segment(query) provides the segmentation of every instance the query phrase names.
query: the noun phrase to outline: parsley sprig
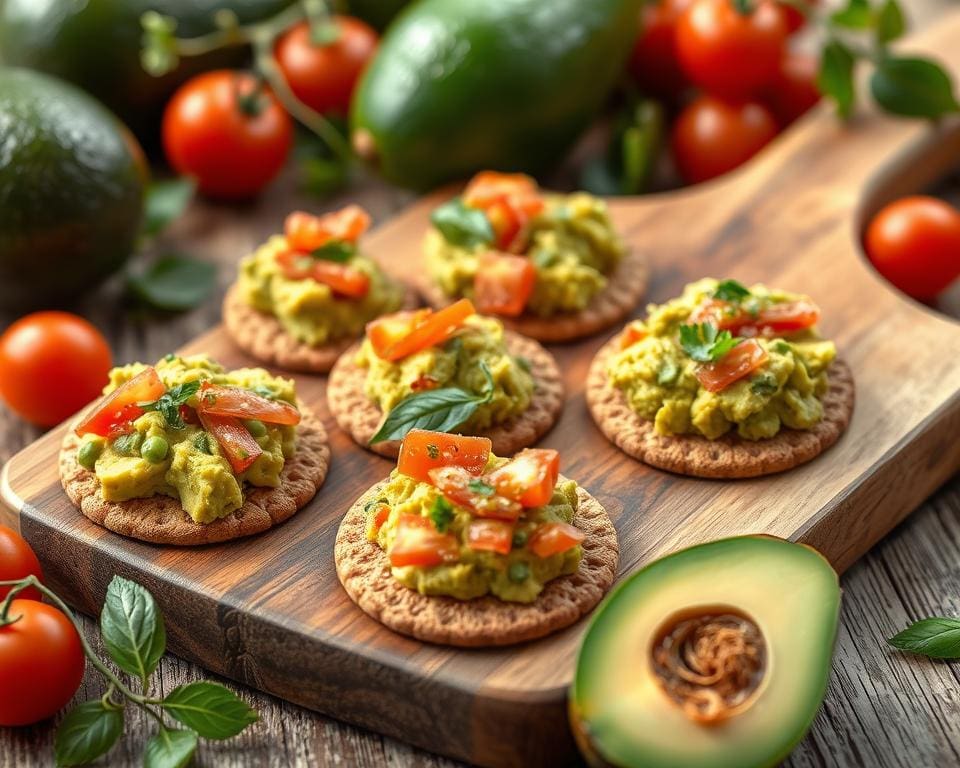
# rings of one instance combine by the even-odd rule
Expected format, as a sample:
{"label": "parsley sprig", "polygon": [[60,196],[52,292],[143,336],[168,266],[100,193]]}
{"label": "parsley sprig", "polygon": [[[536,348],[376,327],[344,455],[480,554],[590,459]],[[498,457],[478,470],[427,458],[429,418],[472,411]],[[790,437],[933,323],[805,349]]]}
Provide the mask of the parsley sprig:
{"label": "parsley sprig", "polygon": [[455,515],[454,507],[447,499],[438,494],[434,499],[428,512],[430,518],[439,532],[444,534]]}
{"label": "parsley sprig", "polygon": [[711,321],[698,324],[686,324],[680,326],[680,345],[684,352],[695,361],[709,363],[718,361],[744,339],[735,337],[727,330],[720,331]]}
{"label": "parsley sprig", "polygon": [[161,413],[169,427],[175,429],[183,429],[185,425],[180,413],[180,407],[186,403],[199,389],[201,383],[198,379],[177,385],[167,390],[161,397],[154,401],[142,402],[136,404],[145,411],[157,411]]}

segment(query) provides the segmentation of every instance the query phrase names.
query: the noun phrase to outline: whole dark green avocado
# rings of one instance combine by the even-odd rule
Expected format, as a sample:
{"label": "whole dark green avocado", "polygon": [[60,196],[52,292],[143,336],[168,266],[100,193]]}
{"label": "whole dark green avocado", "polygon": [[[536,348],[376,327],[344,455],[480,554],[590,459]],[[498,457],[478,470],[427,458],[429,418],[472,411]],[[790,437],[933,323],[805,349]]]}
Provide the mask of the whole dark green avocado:
{"label": "whole dark green avocado", "polygon": [[556,162],[596,115],[620,77],[638,30],[639,0],[422,0],[403,10],[390,26],[354,97],[352,109],[353,142],[359,154],[374,161],[388,179],[420,190],[484,168],[536,171]]}
{"label": "whole dark green avocado", "polygon": [[142,213],[145,167],[141,151],[127,129],[99,103],[72,85],[43,74],[16,68],[0,68],[0,309],[17,311],[56,305],[87,291],[123,264],[134,248]]}
{"label": "whole dark green avocado", "polygon": [[178,84],[200,71],[239,64],[246,55],[244,49],[237,48],[183,61],[177,70],[161,78],[152,77],[142,69],[139,58],[142,34],[140,16],[149,9],[177,18],[177,36],[193,37],[213,30],[216,10],[233,9],[242,24],[268,18],[290,4],[293,0],[0,0],[0,58],[4,63],[44,71],[79,85],[102,101],[140,135],[150,136],[154,132],[161,107]]}

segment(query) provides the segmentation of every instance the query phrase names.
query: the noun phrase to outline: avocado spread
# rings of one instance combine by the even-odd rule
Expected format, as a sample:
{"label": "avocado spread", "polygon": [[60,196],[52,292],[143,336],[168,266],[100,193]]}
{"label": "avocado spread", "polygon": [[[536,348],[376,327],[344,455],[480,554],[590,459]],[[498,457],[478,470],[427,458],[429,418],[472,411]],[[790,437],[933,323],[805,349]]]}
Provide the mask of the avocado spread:
{"label": "avocado spread", "polygon": [[[184,420],[179,428],[172,427],[162,409],[146,411],[133,421],[133,431],[110,438],[88,435],[79,448],[79,463],[95,472],[100,484],[103,500],[115,502],[164,495],[179,499],[186,513],[197,523],[209,523],[240,508],[243,503],[243,485],[278,487],[284,462],[295,453],[296,428],[248,420],[245,424],[263,453],[241,474],[235,474],[215,438],[193,419]],[[262,369],[240,369],[229,372],[206,356],[181,357],[169,355],[154,366],[168,393],[178,386],[197,381],[251,390],[265,398],[296,404],[294,381],[272,376]],[[113,391],[145,370],[147,366],[135,363],[112,369],[105,394]],[[196,408],[201,395],[195,392],[183,402],[189,408]]]}
{"label": "avocado spread", "polygon": [[[384,360],[377,355],[369,339],[365,339],[357,355],[356,364],[368,370],[365,382],[365,394],[387,414],[403,400],[417,393],[444,387],[457,387],[485,399],[470,418],[458,427],[465,433],[476,432],[504,422],[524,412],[530,405],[535,386],[525,360],[514,357],[506,350],[503,325],[494,318],[471,315],[457,331],[442,345],[429,347],[395,362]],[[484,365],[491,376],[488,381]]]}
{"label": "avocado spread", "polygon": [[[577,483],[562,478],[556,486],[550,502],[543,506],[525,509],[514,529],[512,547],[508,554],[470,549],[467,542],[467,528],[475,518],[467,508],[456,504],[446,504],[447,514],[437,517],[436,506],[446,501],[434,485],[413,479],[395,470],[379,496],[368,504],[367,538],[388,552],[395,538],[399,519],[405,515],[417,515],[428,519],[443,533],[453,534],[459,546],[457,561],[426,567],[408,565],[392,568],[392,574],[405,586],[426,595],[445,595],[465,600],[491,594],[505,601],[532,603],[549,580],[576,572],[580,563],[583,548],[578,544],[564,551],[544,557],[536,556],[528,546],[534,531],[545,523],[571,523],[578,504]],[[389,506],[389,514],[378,529],[374,520],[377,507],[383,504]],[[491,455],[487,467],[488,472],[504,464],[508,461]]]}
{"label": "avocado spread", "polygon": [[362,298],[342,298],[329,286],[310,277],[289,279],[277,259],[278,255],[288,250],[287,237],[274,235],[254,252],[241,261],[238,284],[243,299],[257,310],[275,316],[291,336],[310,346],[320,346],[342,338],[359,336],[367,322],[382,314],[398,310],[403,302],[403,287],[388,278],[374,261],[357,253],[353,254],[343,263],[369,277],[369,288]]}
{"label": "avocado spread", "polygon": [[[607,277],[624,256],[624,246],[614,230],[604,202],[586,193],[581,192],[565,196],[555,195],[544,196],[544,209],[529,221],[529,236],[524,254],[534,264],[536,276],[532,293],[526,303],[526,312],[543,317],[582,310],[607,285]],[[470,246],[450,242],[435,227],[427,233],[425,244],[426,264],[429,275],[447,296],[473,297],[479,257],[490,248],[481,242]]]}
{"label": "avocado spread", "polygon": [[[754,284],[749,290],[732,281],[703,280],[687,285],[681,296],[662,305],[649,305],[647,319],[627,327],[637,338],[609,358],[607,372],[610,384],[622,390],[631,409],[644,419],[653,422],[658,435],[697,434],[713,440],[735,429],[740,438],[758,440],[775,436],[781,428],[810,429],[823,418],[822,398],[828,387],[827,370],[837,354],[833,342],[821,338],[813,325],[817,315],[809,311],[816,306],[804,297]],[[694,359],[681,342],[681,326],[693,327],[705,317],[735,329],[730,344],[748,339],[762,348],[763,363],[718,391],[711,391],[700,382],[705,362]],[[723,292],[729,285],[737,286],[732,297]]]}

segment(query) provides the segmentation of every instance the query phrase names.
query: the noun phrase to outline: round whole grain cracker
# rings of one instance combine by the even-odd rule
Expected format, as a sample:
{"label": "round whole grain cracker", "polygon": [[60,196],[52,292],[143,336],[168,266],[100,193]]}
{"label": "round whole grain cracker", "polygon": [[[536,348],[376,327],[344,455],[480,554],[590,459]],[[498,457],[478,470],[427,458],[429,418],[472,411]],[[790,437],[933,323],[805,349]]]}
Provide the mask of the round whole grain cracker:
{"label": "round whole grain cracker", "polygon": [[[631,314],[645,292],[648,281],[648,265],[645,256],[635,248],[628,247],[624,257],[617,266],[607,277],[607,283],[603,290],[596,294],[585,308],[576,312],[564,313],[549,317],[524,314],[517,317],[498,317],[505,326],[525,336],[545,342],[565,342],[590,336],[619,323]],[[453,302],[457,297],[448,297],[432,279],[425,268],[420,268],[415,277],[417,287],[424,299],[435,308],[443,307]]]}
{"label": "round whole grain cracker", "polygon": [[835,360],[829,369],[829,387],[823,398],[824,414],[822,420],[810,430],[783,429],[772,438],[752,442],[730,434],[714,440],[695,435],[662,436],[656,433],[652,422],[642,418],[630,408],[623,391],[609,384],[606,371],[607,360],[619,349],[618,335],[602,347],[592,361],[586,383],[586,400],[593,419],[607,438],[627,454],[654,467],[681,474],[699,477],[732,479],[754,477],[785,471],[810,461],[833,445],[849,425],[855,402],[855,388],[851,368],[841,360]]}
{"label": "round whole grain cracker", "polygon": [[445,596],[427,596],[406,587],[393,577],[387,555],[377,544],[366,539],[366,516],[364,505],[378,496],[386,480],[370,488],[347,512],[340,525],[335,545],[335,560],[338,577],[351,599],[366,613],[392,630],[428,642],[465,647],[497,646],[510,645],[539,638],[571,625],[594,608],[611,586],[616,576],[619,554],[616,531],[604,508],[584,489],[578,487],[579,507],[572,522],[586,534],[582,544],[583,555],[578,572],[551,580],[532,604],[506,602],[489,595],[465,601]]}
{"label": "round whole grain cracker", "polygon": [[[259,361],[286,370],[313,373],[327,373],[342,353],[356,341],[355,337],[343,338],[318,347],[311,346],[291,336],[274,315],[257,310],[243,300],[238,286],[234,284],[227,292],[222,307],[223,322],[230,336],[240,349]],[[408,288],[402,308],[409,309],[415,308],[419,302],[414,290]]]}
{"label": "round whole grain cracker", "polygon": [[[564,403],[564,388],[561,373],[553,356],[537,342],[505,330],[505,345],[510,354],[525,358],[529,363],[536,390],[530,404],[524,413],[481,433],[492,440],[492,451],[499,456],[511,456],[523,448],[533,445],[551,429],[558,419]],[[399,455],[400,441],[386,441],[371,446],[369,442],[379,429],[383,415],[378,405],[368,399],[364,391],[367,369],[356,365],[355,358],[360,344],[356,344],[343,354],[331,371],[327,387],[328,406],[339,426],[361,446],[387,457],[395,458]]]}
{"label": "round whole grain cracker", "polygon": [[193,521],[183,509],[179,499],[161,495],[119,502],[103,501],[96,474],[78,465],[77,454],[81,440],[71,428],[64,437],[59,458],[61,484],[72,502],[92,521],[116,533],[156,544],[181,545],[200,545],[226,541],[260,533],[288,519],[312,499],[325,480],[331,456],[326,430],[314,414],[300,404],[302,419],[299,426],[296,454],[285,463],[280,475],[281,483],[277,488],[244,488],[244,506],[230,514],[205,525]]}

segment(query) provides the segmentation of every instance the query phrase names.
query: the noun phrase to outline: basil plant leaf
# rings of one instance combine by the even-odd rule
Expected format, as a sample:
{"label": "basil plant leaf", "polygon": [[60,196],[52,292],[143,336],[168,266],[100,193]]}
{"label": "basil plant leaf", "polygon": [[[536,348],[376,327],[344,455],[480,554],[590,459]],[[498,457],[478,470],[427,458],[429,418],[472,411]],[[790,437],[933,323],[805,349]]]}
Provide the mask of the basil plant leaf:
{"label": "basil plant leaf", "polygon": [[147,680],[154,671],[165,650],[166,638],[163,618],[150,592],[137,583],[115,575],[108,587],[100,621],[103,641],[111,658],[126,672],[137,677],[146,688]]}
{"label": "basil plant leaf", "polygon": [[142,233],[147,236],[152,236],[158,234],[185,211],[195,192],[196,184],[193,179],[185,177],[155,182],[149,185],[146,192],[144,207],[144,218],[142,226]]}
{"label": "basil plant leaf", "polygon": [[844,44],[836,40],[831,40],[826,45],[823,50],[817,81],[817,86],[822,94],[832,99],[836,105],[838,114],[844,118],[850,116],[855,100],[855,84],[853,76],[855,57],[852,51]]}
{"label": "basil plant leaf", "polygon": [[455,198],[435,209],[431,215],[431,221],[433,225],[449,243],[467,248],[491,244],[495,238],[492,226],[486,216],[482,211],[466,206],[461,198]]}
{"label": "basil plant leaf", "polygon": [[874,25],[874,15],[869,0],[848,0],[845,7],[831,14],[830,19],[834,24],[848,29],[859,30],[868,29]]}
{"label": "basil plant leaf", "polygon": [[886,0],[880,9],[877,18],[876,38],[880,44],[885,44],[897,39],[903,35],[907,26],[903,12],[898,0]]}
{"label": "basil plant leaf", "polygon": [[224,686],[211,682],[201,681],[177,687],[162,700],[161,706],[180,722],[195,731],[205,739],[225,739],[236,735],[259,718],[257,712]]}
{"label": "basil plant leaf", "polygon": [[123,709],[106,708],[101,700],[95,700],[82,703],[69,711],[58,727],[54,741],[55,760],[58,766],[72,766],[81,765],[91,762],[111,749],[122,733],[124,724]]}
{"label": "basil plant leaf", "polygon": [[157,733],[147,742],[144,753],[144,768],[184,768],[189,765],[197,746],[198,736],[195,731],[183,729],[170,729],[160,726]]}
{"label": "basil plant leaf", "polygon": [[889,644],[898,649],[924,655],[938,659],[960,659],[960,619],[934,617],[921,620],[916,622],[888,640]]}
{"label": "basil plant leaf", "polygon": [[127,280],[128,287],[134,295],[147,305],[158,309],[170,311],[185,311],[200,305],[210,294],[215,286],[216,268],[214,264],[179,255],[169,255],[156,260],[145,272],[129,274]]}
{"label": "basil plant leaf", "polygon": [[390,411],[379,430],[371,439],[370,443],[402,439],[411,429],[421,429],[442,432],[447,432],[461,425],[473,415],[486,396],[478,396],[457,387],[447,387],[414,394],[406,398]]}
{"label": "basil plant leaf", "polygon": [[870,87],[874,98],[881,107],[888,112],[907,117],[922,117],[934,119],[960,110],[953,89],[953,84],[950,75],[934,61],[918,57],[888,57],[880,60],[870,78]]}

